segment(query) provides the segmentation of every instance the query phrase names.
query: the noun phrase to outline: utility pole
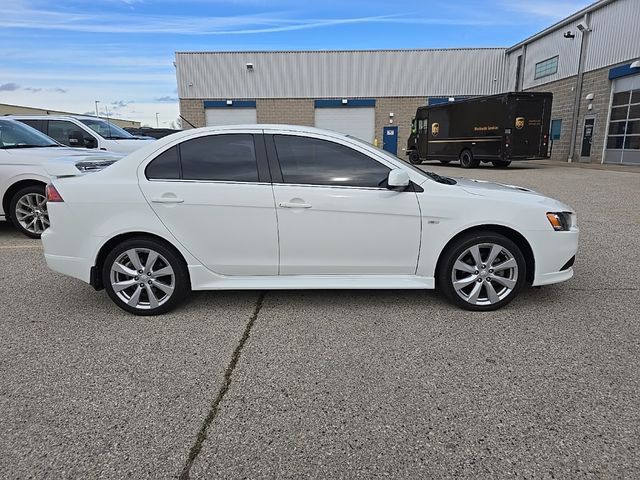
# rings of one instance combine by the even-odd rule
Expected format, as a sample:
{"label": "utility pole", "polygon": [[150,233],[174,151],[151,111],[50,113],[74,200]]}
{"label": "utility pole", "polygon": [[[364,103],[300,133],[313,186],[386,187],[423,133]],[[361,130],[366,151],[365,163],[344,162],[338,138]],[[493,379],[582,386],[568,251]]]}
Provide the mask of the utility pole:
{"label": "utility pole", "polygon": [[159,113],[157,112],[155,113],[156,119],[156,128],[159,128],[159,122],[158,117]]}
{"label": "utility pole", "polygon": [[95,107],[96,117],[99,117],[98,104],[99,103],[101,102],[97,100],[95,100]]}

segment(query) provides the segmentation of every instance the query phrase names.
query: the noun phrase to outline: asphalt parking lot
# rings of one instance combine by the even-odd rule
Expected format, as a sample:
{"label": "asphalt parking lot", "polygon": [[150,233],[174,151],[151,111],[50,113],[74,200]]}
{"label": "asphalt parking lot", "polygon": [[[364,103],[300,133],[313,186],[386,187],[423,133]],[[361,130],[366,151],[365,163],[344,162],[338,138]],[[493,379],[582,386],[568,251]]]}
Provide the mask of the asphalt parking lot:
{"label": "asphalt parking lot", "polygon": [[428,170],[528,186],[568,203],[577,209],[582,235],[574,279],[564,284],[529,290],[501,312],[471,313],[453,308],[434,292],[406,291],[206,292],[194,294],[190,302],[171,314],[154,318],[133,317],[115,308],[104,293],[46,269],[39,241],[25,239],[0,222],[0,413],[0,470],[4,478],[368,478],[387,477],[398,478],[640,478],[640,181],[640,169],[602,170],[525,162],[500,171],[489,166],[468,172],[453,166],[425,165]]}

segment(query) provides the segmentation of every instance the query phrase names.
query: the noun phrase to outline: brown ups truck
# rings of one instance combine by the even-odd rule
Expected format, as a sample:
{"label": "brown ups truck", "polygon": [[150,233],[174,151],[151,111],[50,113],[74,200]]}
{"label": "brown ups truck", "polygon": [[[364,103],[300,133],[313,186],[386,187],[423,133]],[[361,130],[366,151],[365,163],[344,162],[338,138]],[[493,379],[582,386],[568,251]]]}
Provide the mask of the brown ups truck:
{"label": "brown ups truck", "polygon": [[412,132],[408,140],[406,152],[411,163],[418,164],[430,160],[437,160],[443,163],[459,160],[463,168],[476,168],[482,162],[490,162],[497,167],[507,167],[512,161],[521,160],[543,159],[549,156],[549,133],[552,102],[552,94],[536,92],[514,92],[496,95],[472,98],[429,106],[419,107],[412,122]]}

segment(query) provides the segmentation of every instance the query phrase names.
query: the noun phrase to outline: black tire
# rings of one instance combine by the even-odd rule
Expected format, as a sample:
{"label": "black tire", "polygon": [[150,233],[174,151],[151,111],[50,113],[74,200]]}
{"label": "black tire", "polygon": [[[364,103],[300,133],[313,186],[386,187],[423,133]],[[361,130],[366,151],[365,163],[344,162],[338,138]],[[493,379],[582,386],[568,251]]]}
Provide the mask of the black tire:
{"label": "black tire", "polygon": [[[102,269],[102,282],[110,298],[118,307],[132,314],[146,316],[158,315],[172,310],[184,300],[191,290],[189,274],[185,262],[176,250],[164,243],[154,239],[140,237],[127,240],[114,247],[106,257]],[[117,293],[112,284],[112,268],[117,259],[122,261],[123,256],[131,260],[127,252],[133,250],[152,251],[158,254],[158,259],[150,266],[145,265],[149,259],[149,252],[139,252],[138,258],[143,264],[143,274],[134,277],[130,274],[118,273],[113,274],[118,282],[131,281],[132,285]],[[163,271],[167,265],[173,270],[173,278],[169,275],[153,276],[154,270],[158,272]],[[120,295],[133,299],[137,293],[135,305],[128,304]],[[135,272],[134,263],[126,263],[126,267]],[[151,297],[155,298],[158,303],[157,307],[152,306]],[[165,291],[172,287],[170,295]],[[170,296],[163,300],[165,294]]]}
{"label": "black tire", "polygon": [[[506,305],[516,297],[525,284],[527,275],[525,258],[520,249],[513,241],[503,235],[488,231],[475,231],[463,236],[454,243],[448,246],[442,254],[436,275],[437,287],[447,298],[450,302],[465,310],[478,311],[489,311],[496,310]],[[473,254],[465,252],[475,246],[479,246],[480,260],[489,260],[493,244],[502,248],[490,265],[484,264],[485,268],[473,267]],[[507,260],[511,266],[514,259],[518,268],[506,270],[492,270],[492,266],[506,265]],[[475,271],[458,268],[454,269],[454,265],[459,260]],[[453,285],[455,276],[463,287],[459,293]],[[496,294],[495,299],[500,301],[491,302],[489,292],[490,287]],[[478,289],[477,304],[470,301],[476,288]],[[507,287],[506,283],[511,284],[511,288]]]}
{"label": "black tire", "polygon": [[463,168],[474,168],[479,167],[480,161],[474,158],[472,152],[469,150],[463,150],[460,155],[460,163]]}
{"label": "black tire", "polygon": [[[46,203],[45,186],[41,185],[32,185],[24,188],[16,192],[11,198],[10,205],[9,215],[13,224],[18,231],[31,238],[39,239],[42,233],[49,223],[48,215],[46,207]],[[38,205],[32,204],[31,208],[24,205],[20,205],[21,199],[32,198],[35,196],[40,197],[45,200],[44,204]],[[25,217],[25,207],[30,212],[29,216]],[[34,222],[31,228],[27,228],[30,224],[31,218]],[[27,223],[24,226],[22,222]]]}
{"label": "black tire", "polygon": [[439,160],[440,163],[445,164],[445,165],[450,163],[452,161],[450,160]]}
{"label": "black tire", "polygon": [[511,163],[511,161],[491,161],[492,165],[497,168],[504,168],[508,167]]}
{"label": "black tire", "polygon": [[411,164],[417,165],[422,164],[422,161],[417,150],[411,150],[409,154],[409,160]]}

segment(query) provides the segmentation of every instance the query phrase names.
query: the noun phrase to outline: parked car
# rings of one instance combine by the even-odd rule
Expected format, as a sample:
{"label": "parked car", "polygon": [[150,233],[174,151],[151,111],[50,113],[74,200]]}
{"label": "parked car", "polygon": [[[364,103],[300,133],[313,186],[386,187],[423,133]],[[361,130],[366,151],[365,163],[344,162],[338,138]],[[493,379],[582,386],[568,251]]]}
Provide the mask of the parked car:
{"label": "parked car", "polygon": [[113,123],[97,117],[87,116],[53,115],[13,115],[9,117],[31,126],[66,146],[84,148],[104,150],[121,153],[130,153],[154,141],[153,139],[142,139],[131,134]]}
{"label": "parked car", "polygon": [[93,285],[97,289],[105,288],[116,305],[133,314],[151,315],[169,311],[192,290],[269,289],[439,289],[456,305],[469,310],[493,310],[508,304],[526,284],[545,285],[571,279],[578,242],[576,215],[570,207],[525,188],[473,180],[447,178],[417,169],[386,152],[349,136],[308,127],[272,125],[206,127],[177,133],[133,153],[107,169],[81,178],[69,176],[67,165],[47,164],[47,169],[54,178],[47,191],[52,225],[42,236],[48,267]]}
{"label": "parked car", "polygon": [[73,167],[77,173],[101,168],[119,159],[122,155],[100,152],[84,149],[74,149],[63,146],[35,129],[14,120],[0,118],[0,197],[2,201],[0,205],[0,220],[11,220],[17,229],[29,237],[38,238],[49,225],[49,221],[45,196],[45,186],[51,180],[42,167],[44,162],[53,158],[65,157],[64,161]]}

